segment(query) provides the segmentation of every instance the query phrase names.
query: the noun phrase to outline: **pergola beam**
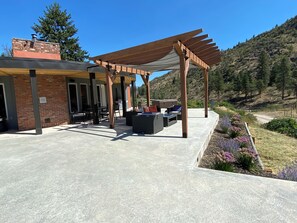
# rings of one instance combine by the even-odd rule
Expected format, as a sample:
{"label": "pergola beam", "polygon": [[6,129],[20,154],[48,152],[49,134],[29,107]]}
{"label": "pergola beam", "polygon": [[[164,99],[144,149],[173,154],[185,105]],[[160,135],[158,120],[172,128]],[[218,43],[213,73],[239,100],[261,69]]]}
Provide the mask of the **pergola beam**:
{"label": "pergola beam", "polygon": [[144,44],[115,52],[102,55],[91,58],[93,60],[100,60],[108,61],[115,60],[122,57],[123,56],[132,56],[139,53],[140,52],[144,52],[163,47],[168,46],[172,46],[172,43],[178,41],[178,40],[182,41],[186,41],[201,33],[203,29],[198,29],[193,31],[174,36]]}
{"label": "pergola beam", "polygon": [[209,65],[207,64],[201,59],[197,56],[183,44],[179,41],[178,42],[174,44],[175,49],[179,56],[180,55],[185,54],[185,56],[189,58],[192,62],[193,63],[203,69],[209,69]]}
{"label": "pergola beam", "polygon": [[202,40],[207,38],[208,36],[208,34],[203,35],[199,36],[198,36],[184,42],[185,45],[190,48],[192,45]]}
{"label": "pergola beam", "polygon": [[139,69],[134,68],[132,67],[128,67],[120,65],[113,64],[105,61],[95,60],[95,63],[102,67],[114,70],[118,72],[125,72],[135,74],[145,75],[150,74],[150,72]]}

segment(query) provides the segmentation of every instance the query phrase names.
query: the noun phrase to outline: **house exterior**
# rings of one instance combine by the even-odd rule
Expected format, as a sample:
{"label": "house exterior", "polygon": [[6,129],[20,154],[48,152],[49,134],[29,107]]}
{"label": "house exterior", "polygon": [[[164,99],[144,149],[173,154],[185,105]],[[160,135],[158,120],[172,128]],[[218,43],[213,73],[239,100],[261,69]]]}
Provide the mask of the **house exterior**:
{"label": "house exterior", "polygon": [[[86,111],[92,107],[92,89],[93,91],[93,102],[95,106],[108,106],[106,88],[106,78],[105,69],[90,63],[82,62],[62,61],[60,55],[60,49],[59,44],[40,41],[35,40],[13,39],[12,44],[13,58],[0,57],[0,122],[5,119],[8,129],[19,130],[35,129],[36,125],[36,119],[40,119],[41,127],[47,127],[54,126],[70,122],[71,114]],[[124,100],[125,105],[125,109],[129,109],[131,106],[130,84],[134,85],[135,76],[125,73],[121,73],[114,79],[112,91],[114,101]],[[125,95],[121,94],[125,91]]]}

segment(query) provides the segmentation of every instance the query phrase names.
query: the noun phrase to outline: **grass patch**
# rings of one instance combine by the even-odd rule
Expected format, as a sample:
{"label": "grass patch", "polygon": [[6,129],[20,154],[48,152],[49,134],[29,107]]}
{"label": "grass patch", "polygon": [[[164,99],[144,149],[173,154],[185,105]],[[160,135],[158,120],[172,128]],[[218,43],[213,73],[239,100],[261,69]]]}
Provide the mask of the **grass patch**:
{"label": "grass patch", "polygon": [[261,158],[265,168],[269,168],[276,174],[287,165],[291,164],[293,161],[297,160],[297,139],[292,138],[279,133],[274,132],[267,130],[255,125],[251,125],[253,126],[249,126],[251,133],[256,140],[256,147]]}

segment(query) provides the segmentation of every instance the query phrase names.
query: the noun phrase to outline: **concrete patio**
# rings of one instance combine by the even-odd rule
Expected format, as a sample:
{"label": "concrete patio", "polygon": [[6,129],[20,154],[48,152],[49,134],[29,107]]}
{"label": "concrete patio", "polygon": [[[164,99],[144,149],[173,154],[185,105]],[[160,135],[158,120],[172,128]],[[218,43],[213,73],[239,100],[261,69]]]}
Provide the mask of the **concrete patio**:
{"label": "concrete patio", "polygon": [[119,119],[115,130],[110,129],[105,126],[62,126],[44,129],[44,135],[34,135],[31,131],[15,134],[0,134],[0,222],[186,222],[297,222],[297,183],[273,179],[229,173],[199,168],[196,165],[197,154],[206,146],[209,137],[219,117],[211,111],[209,119],[205,119],[203,110],[197,109],[189,109],[189,139],[181,138],[181,121],[155,135],[140,135],[132,134],[131,129],[126,127],[123,123],[123,119]]}

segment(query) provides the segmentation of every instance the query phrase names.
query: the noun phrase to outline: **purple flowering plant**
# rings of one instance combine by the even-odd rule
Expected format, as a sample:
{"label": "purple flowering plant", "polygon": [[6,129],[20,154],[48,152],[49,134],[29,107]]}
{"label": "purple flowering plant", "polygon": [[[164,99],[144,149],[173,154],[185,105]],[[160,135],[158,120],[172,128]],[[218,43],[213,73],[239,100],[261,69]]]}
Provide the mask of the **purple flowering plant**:
{"label": "purple flowering plant", "polygon": [[235,138],[239,136],[240,136],[242,129],[239,127],[233,126],[228,129],[228,134],[231,138]]}
{"label": "purple flowering plant", "polygon": [[241,148],[239,151],[237,158],[237,161],[242,168],[250,171],[255,164],[255,161],[258,155],[253,149],[249,148]]}
{"label": "purple flowering plant", "polygon": [[231,123],[231,122],[228,116],[224,116],[221,121],[220,126],[221,129],[223,133],[227,133],[229,128],[232,126]]}
{"label": "purple flowering plant", "polygon": [[239,142],[233,139],[222,139],[218,141],[218,147],[219,147],[223,150],[227,152],[235,153],[239,150],[240,146]]}
{"label": "purple flowering plant", "polygon": [[297,161],[294,162],[290,165],[288,165],[284,168],[278,173],[278,177],[285,180],[297,181]]}
{"label": "purple flowering plant", "polygon": [[248,147],[250,140],[249,142],[249,137],[245,136],[239,136],[235,138],[235,142],[236,140],[239,144],[240,149],[241,148]]}
{"label": "purple flowering plant", "polygon": [[221,151],[217,153],[215,157],[215,162],[213,163],[213,167],[214,169],[226,171],[233,172],[234,168],[232,164],[236,161],[233,154],[229,152],[223,151]]}

